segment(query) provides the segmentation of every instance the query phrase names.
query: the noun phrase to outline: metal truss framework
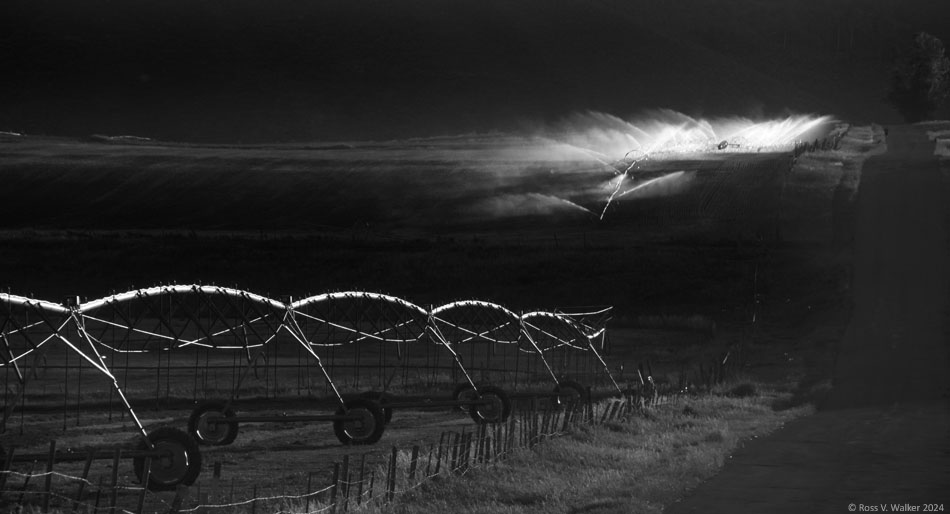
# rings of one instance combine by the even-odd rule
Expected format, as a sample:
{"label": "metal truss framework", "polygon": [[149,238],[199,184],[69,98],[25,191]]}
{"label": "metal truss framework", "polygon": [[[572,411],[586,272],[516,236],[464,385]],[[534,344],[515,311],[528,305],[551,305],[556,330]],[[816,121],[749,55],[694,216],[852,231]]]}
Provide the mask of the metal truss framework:
{"label": "metal truss framework", "polygon": [[610,384],[619,389],[597,347],[603,348],[609,308],[583,313],[537,311],[519,315],[497,304],[480,301],[457,301],[428,310],[399,298],[377,293],[353,291],[322,294],[294,301],[279,301],[239,289],[202,285],[173,285],[134,290],[86,302],[68,301],[61,304],[0,293],[0,365],[4,370],[4,411],[0,426],[2,433],[28,394],[48,403],[62,398],[65,428],[73,402],[78,425],[82,403],[97,402],[128,415],[145,438],[149,437],[133,408],[129,397],[197,399],[199,393],[208,396],[229,394],[232,399],[248,388],[267,397],[294,392],[314,396],[314,383],[322,383],[326,393],[342,406],[345,390],[371,389],[386,391],[397,385],[428,389],[440,382],[462,382],[477,390],[476,382],[517,380],[519,376],[533,376],[556,383],[564,376],[602,372]]}

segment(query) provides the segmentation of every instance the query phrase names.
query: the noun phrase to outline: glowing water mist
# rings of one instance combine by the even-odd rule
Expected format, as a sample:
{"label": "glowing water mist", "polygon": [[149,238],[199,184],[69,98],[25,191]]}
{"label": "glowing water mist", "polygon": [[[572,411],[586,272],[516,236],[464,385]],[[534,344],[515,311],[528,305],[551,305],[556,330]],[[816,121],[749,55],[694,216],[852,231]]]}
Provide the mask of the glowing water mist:
{"label": "glowing water mist", "polygon": [[647,156],[653,159],[668,158],[684,153],[785,151],[791,149],[798,141],[808,141],[826,135],[835,120],[829,116],[794,115],[779,119],[756,121],[741,117],[709,119],[694,118],[671,110],[657,110],[628,121],[612,115],[598,112],[588,112],[574,115],[562,121],[550,134],[550,138],[566,143],[608,162],[631,158],[635,159]]}
{"label": "glowing water mist", "polygon": [[613,171],[617,175],[611,182],[616,181],[600,215],[602,220],[610,205],[615,199],[646,187],[658,181],[674,180],[684,174],[680,171],[658,177],[624,190],[625,183],[633,177],[644,160],[678,159],[686,154],[696,157],[717,153],[789,151],[796,143],[826,136],[834,120],[829,116],[796,115],[774,120],[755,121],[745,118],[698,119],[670,110],[657,110],[630,121],[606,113],[590,112],[575,115],[563,121],[551,136],[560,142],[574,147]]}

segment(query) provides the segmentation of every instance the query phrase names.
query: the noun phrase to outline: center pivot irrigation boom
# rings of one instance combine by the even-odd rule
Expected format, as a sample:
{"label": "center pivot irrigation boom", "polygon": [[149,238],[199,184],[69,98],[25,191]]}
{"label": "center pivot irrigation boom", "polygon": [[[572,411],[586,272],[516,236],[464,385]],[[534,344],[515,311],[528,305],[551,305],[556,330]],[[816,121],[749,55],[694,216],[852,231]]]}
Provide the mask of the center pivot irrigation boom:
{"label": "center pivot irrigation boom", "polygon": [[[4,409],[0,432],[7,433],[17,405],[23,407],[32,387],[49,380],[45,372],[54,367],[65,369],[65,381],[78,384],[77,395],[84,384],[81,374],[84,367],[94,369],[95,385],[106,389],[110,397],[115,396],[136,427],[139,441],[133,447],[123,449],[123,456],[132,458],[136,476],[152,490],[174,489],[178,484],[191,485],[201,471],[201,456],[195,441],[185,433],[172,427],[161,427],[147,431],[136,415],[117,378],[106,362],[106,350],[97,337],[86,328],[83,307],[73,300],[63,305],[0,293],[0,328],[2,335],[2,366],[5,372]],[[46,453],[40,456],[24,453],[9,455],[0,447],[0,461],[33,461],[47,458]],[[56,461],[85,459],[81,452],[56,452]],[[92,452],[99,458],[112,458],[113,451]],[[69,366],[70,355],[76,362]]]}
{"label": "center pivot irrigation boom", "polygon": [[232,407],[233,400],[206,402],[193,412],[189,426],[191,433],[203,444],[226,445],[236,438],[239,423],[248,422],[333,421],[335,435],[343,444],[372,444],[379,440],[394,411],[399,409],[456,406],[468,407],[473,419],[481,424],[504,421],[510,411],[510,404],[506,394],[501,389],[480,387],[476,398],[463,401],[440,401],[429,398],[415,399],[399,398],[391,391],[397,388],[404,391],[413,386],[424,385],[426,372],[445,366],[454,368],[474,386],[455,352],[444,340],[426,310],[402,299],[377,293],[351,291],[317,295],[289,303],[281,325],[314,361],[339,408],[334,415],[283,415],[277,416],[237,415]]}
{"label": "center pivot irrigation boom", "polygon": [[[85,418],[109,424],[115,416],[132,421],[137,439],[122,454],[133,459],[135,475],[153,491],[195,482],[202,464],[198,444],[223,445],[234,441],[243,422],[329,422],[343,444],[373,444],[380,439],[395,409],[450,407],[465,408],[477,424],[506,421],[512,409],[511,395],[501,387],[539,380],[554,384],[553,397],[583,395],[584,388],[550,360],[565,345],[601,359],[593,342],[604,330],[584,324],[584,316],[540,312],[518,315],[498,304],[462,300],[428,310],[390,295],[356,291],[321,294],[298,300],[276,300],[238,289],[204,285],[172,285],[133,290],[82,303],[75,297],[61,304],[0,293],[0,367],[5,385],[0,433],[10,434],[17,424],[22,436],[28,424],[32,440],[53,429],[49,416],[25,416],[32,412],[55,412],[61,404],[63,430]],[[186,431],[166,426],[147,428],[133,407],[145,403],[172,408],[183,403],[195,404]],[[235,407],[247,399],[252,406],[290,395],[330,411],[288,415],[265,412],[238,414]],[[76,450],[56,453],[57,461],[84,458]],[[22,462],[33,454],[12,452],[11,461]],[[105,459],[113,452],[98,448],[92,454]]]}
{"label": "center pivot irrigation boom", "polygon": [[[432,310],[432,316],[444,337],[456,350],[463,364],[475,380],[475,384],[503,384],[508,388],[511,399],[549,397],[557,404],[561,402],[561,396],[567,396],[575,400],[579,399],[585,392],[581,386],[574,382],[559,380],[527,328],[521,316],[498,304],[474,300],[452,302]],[[473,396],[475,390],[470,383],[460,383],[453,392],[453,398],[462,399]],[[554,389],[550,392],[536,393],[538,384],[546,384]]]}

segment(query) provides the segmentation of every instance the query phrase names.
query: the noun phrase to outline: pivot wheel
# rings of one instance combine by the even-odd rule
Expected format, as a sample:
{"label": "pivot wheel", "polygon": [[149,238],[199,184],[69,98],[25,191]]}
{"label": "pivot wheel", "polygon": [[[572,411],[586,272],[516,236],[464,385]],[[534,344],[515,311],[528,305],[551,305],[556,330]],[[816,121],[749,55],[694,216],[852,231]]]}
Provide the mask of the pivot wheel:
{"label": "pivot wheel", "polygon": [[[453,401],[462,403],[463,402],[470,402],[474,401],[478,398],[478,394],[475,388],[471,384],[465,383],[460,384],[454,389],[452,397]],[[456,410],[463,411],[470,410],[470,406],[460,404],[455,407]],[[481,388],[481,383],[477,385]]]}
{"label": "pivot wheel", "polygon": [[188,432],[196,439],[199,444],[217,446],[230,444],[236,439],[239,429],[238,422],[224,422],[225,419],[235,417],[235,413],[222,402],[204,402],[194,409],[189,418],[188,425]]}
{"label": "pivot wheel", "polygon": [[[161,427],[148,434],[148,442],[140,440],[137,450],[154,453],[152,457],[136,456],[133,460],[134,472],[140,483],[144,482],[148,474],[146,488],[153,491],[174,490],[178,484],[191,485],[197,478],[201,469],[201,456],[198,444],[191,436],[180,430],[170,427]],[[150,460],[150,471],[146,473],[145,460]]]}
{"label": "pivot wheel", "polygon": [[364,445],[377,443],[385,430],[385,415],[382,408],[374,401],[363,398],[356,398],[346,402],[335,414],[341,418],[333,421],[334,433],[340,442],[347,445]]}
{"label": "pivot wheel", "polygon": [[556,398],[556,403],[558,406],[569,405],[578,405],[586,398],[586,388],[578,382],[570,380],[562,380],[555,386],[554,391]]}
{"label": "pivot wheel", "polygon": [[386,405],[392,402],[393,397],[389,393],[374,391],[365,391],[358,396],[361,398],[377,402],[381,407],[383,411],[386,425],[388,425],[391,421],[393,414],[393,409]]}
{"label": "pivot wheel", "polygon": [[511,401],[507,394],[500,388],[491,386],[487,386],[479,389],[476,403],[471,404],[470,413],[471,417],[476,423],[483,424],[489,424],[503,422],[509,417],[511,410]]}

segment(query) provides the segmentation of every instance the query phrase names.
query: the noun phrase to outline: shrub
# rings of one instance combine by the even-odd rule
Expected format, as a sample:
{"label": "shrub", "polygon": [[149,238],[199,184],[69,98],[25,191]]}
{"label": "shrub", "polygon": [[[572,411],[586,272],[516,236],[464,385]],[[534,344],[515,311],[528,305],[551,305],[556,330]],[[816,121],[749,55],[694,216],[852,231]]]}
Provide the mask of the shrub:
{"label": "shrub", "polygon": [[908,122],[916,122],[924,119],[935,111],[950,94],[950,59],[946,58],[944,46],[941,40],[929,34],[922,32],[915,35],[913,43],[900,51],[896,59],[892,79],[891,87],[886,100],[896,107]]}

